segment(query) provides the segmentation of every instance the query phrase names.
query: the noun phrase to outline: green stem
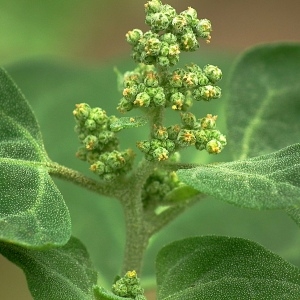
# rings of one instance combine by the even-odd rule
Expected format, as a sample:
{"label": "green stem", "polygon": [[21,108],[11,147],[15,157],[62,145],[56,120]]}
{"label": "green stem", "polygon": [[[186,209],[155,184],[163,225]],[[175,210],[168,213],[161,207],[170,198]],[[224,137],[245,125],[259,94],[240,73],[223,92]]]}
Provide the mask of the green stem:
{"label": "green stem", "polygon": [[90,178],[77,171],[74,170],[66,167],[54,162],[49,162],[51,163],[47,163],[48,171],[49,169],[49,174],[58,178],[66,180],[97,193],[105,196],[112,197],[114,196],[114,192],[115,190],[113,185],[97,181]]}
{"label": "green stem", "polygon": [[118,195],[118,199],[120,199],[123,207],[126,229],[126,239],[123,263],[122,274],[124,274],[128,271],[135,270],[139,275],[141,272],[143,257],[149,242],[150,234],[148,226],[144,219],[143,205],[141,195],[144,184],[147,179],[152,172],[156,165],[145,160],[143,160],[136,170],[128,180],[126,191],[122,190],[122,194]]}

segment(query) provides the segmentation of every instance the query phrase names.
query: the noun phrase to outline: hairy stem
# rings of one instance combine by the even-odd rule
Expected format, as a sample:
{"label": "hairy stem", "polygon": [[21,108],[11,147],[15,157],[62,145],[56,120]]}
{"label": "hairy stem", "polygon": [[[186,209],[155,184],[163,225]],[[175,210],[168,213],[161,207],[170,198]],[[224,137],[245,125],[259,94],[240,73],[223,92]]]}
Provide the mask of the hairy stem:
{"label": "hairy stem", "polygon": [[58,178],[66,180],[85,188],[97,193],[105,196],[112,197],[114,196],[114,186],[111,184],[100,182],[92,179],[75,170],[71,169],[54,162],[51,162],[47,164],[47,165],[49,172],[49,174]]}

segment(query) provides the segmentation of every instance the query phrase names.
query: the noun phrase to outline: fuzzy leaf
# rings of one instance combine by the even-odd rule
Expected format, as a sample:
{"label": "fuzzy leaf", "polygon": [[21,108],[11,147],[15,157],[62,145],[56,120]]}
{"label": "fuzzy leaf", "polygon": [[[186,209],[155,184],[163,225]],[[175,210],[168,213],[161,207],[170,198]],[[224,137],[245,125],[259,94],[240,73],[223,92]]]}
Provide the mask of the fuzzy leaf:
{"label": "fuzzy leaf", "polygon": [[210,195],[225,201],[231,203],[244,207],[260,209],[275,209],[292,207],[300,204],[300,144],[295,144],[273,153],[245,160],[219,164],[208,165],[199,167],[192,169],[183,169],[178,171],[178,176],[182,181],[203,193]]}
{"label": "fuzzy leaf", "polygon": [[174,242],[166,246],[158,253],[157,260],[157,270],[158,300],[170,299],[175,300],[187,299],[192,300],[205,300],[214,299],[230,300],[234,299],[245,300],[259,300],[263,299],[282,300],[295,300],[300,298],[300,270],[282,259],[282,258],[251,241],[240,238],[221,237],[213,236],[189,238],[183,240]]}
{"label": "fuzzy leaf", "polygon": [[146,117],[140,116],[136,116],[138,117],[122,117],[117,120],[110,125],[110,129],[113,131],[118,131],[125,128],[130,128],[144,126],[148,121]]}
{"label": "fuzzy leaf", "polygon": [[36,120],[26,100],[19,90],[9,77],[4,70],[0,69],[0,240],[33,247],[39,247],[65,244],[69,239],[71,231],[69,212],[60,193],[48,174],[45,164],[50,161],[44,149],[40,131]]}
{"label": "fuzzy leaf", "polygon": [[39,250],[27,249],[16,245],[0,242],[0,252],[15,264],[22,268],[26,276],[29,288],[35,300],[47,300],[51,299],[60,300],[72,299],[73,300],[90,300],[95,299],[93,295],[93,288],[97,281],[97,273],[93,269],[89,257],[85,248],[80,241],[72,237],[66,245],[48,250]]}
{"label": "fuzzy leaf", "polygon": [[127,298],[121,297],[116,295],[111,292],[108,291],[101,287],[97,286],[96,286],[94,290],[95,299],[98,300],[134,300],[134,299],[126,297]]}
{"label": "fuzzy leaf", "polygon": [[277,44],[263,45],[251,49],[243,54],[234,66],[229,82],[229,88],[227,92],[227,112],[228,142],[236,158],[243,159],[249,157],[256,156],[272,152],[278,150],[291,144],[299,142],[300,123],[299,119],[300,107],[300,87],[299,83],[300,73],[300,44],[284,43]]}

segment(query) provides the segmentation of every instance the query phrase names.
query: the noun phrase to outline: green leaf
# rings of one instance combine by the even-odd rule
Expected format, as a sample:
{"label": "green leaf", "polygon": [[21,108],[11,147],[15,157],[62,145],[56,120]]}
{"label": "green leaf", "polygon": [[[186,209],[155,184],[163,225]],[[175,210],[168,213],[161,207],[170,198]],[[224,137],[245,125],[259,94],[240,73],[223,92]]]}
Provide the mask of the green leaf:
{"label": "green leaf", "polygon": [[41,134],[35,118],[25,98],[3,69],[0,69],[0,187],[0,240],[27,246],[36,247],[65,244],[68,240],[71,233],[70,218],[68,210],[59,191],[48,174],[46,164],[50,161],[44,149]]}
{"label": "green leaf", "polygon": [[300,103],[300,87],[299,83],[300,73],[300,44],[282,43],[255,47],[244,53],[237,62],[232,71],[227,92],[227,112],[228,142],[236,158],[243,159],[252,156],[260,155],[272,152],[278,150],[291,144],[299,142],[300,122],[299,123]]}
{"label": "green leaf", "polygon": [[48,299],[63,300],[69,299],[76,300],[90,300],[94,299],[93,292],[93,288],[97,281],[97,273],[93,269],[89,257],[85,248],[81,242],[73,236],[66,245],[48,250],[38,250],[28,249],[12,244],[0,242],[0,252],[15,264],[22,268],[26,276],[29,288],[35,300],[50,300]]}
{"label": "green leaf", "polygon": [[109,128],[113,131],[118,131],[125,128],[130,128],[144,126],[146,123],[147,125],[148,120],[146,117],[140,116],[136,116],[138,117],[124,117],[120,118],[112,123]]}
{"label": "green leaf", "polygon": [[264,299],[281,300],[285,299],[290,300],[300,298],[300,270],[287,262],[277,255],[267,250],[261,246],[251,241],[239,238],[222,237],[212,236],[199,237],[189,238],[179,241],[174,242],[166,246],[158,253],[157,260],[157,273],[158,295],[159,300],[167,299],[178,300],[176,299],[203,300],[215,299],[230,300],[235,299],[244,300],[255,299],[259,300]]}
{"label": "green leaf", "polygon": [[183,182],[204,193],[234,204],[244,207],[262,209],[275,209],[291,207],[300,204],[300,144],[295,144],[273,153],[245,160],[219,164],[206,165],[192,169],[182,169],[177,172],[179,177]]}
{"label": "green leaf", "polygon": [[163,200],[164,204],[171,204],[169,205],[183,203],[190,200],[190,198],[191,198],[199,194],[199,191],[194,189],[189,186],[184,185],[174,189],[165,196]]}

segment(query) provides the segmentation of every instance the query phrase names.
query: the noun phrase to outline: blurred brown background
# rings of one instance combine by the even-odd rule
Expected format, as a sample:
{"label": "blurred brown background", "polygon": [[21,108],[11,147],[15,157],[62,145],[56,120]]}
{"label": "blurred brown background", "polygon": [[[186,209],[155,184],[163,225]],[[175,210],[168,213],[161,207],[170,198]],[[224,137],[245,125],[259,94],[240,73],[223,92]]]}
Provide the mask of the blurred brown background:
{"label": "blurred brown background", "polygon": [[[148,29],[144,24],[143,0],[133,0],[119,1],[115,0],[63,1],[54,1],[35,3],[37,1],[10,1],[0,0],[0,31],[1,41],[0,60],[2,65],[19,60],[40,56],[52,56],[86,64],[100,63],[112,60],[116,57],[126,57],[130,50],[123,37],[127,31],[135,28]],[[300,6],[300,0],[270,0],[266,1],[256,0],[249,1],[231,0],[227,1],[211,0],[185,0],[171,0],[167,2],[176,8],[178,12],[190,6],[197,9],[199,18],[207,18],[211,20],[213,27],[212,40],[209,46],[212,50],[238,53],[254,44],[286,40],[293,41],[300,41],[300,28],[299,24]],[[28,291],[23,272],[0,256],[0,280],[1,284],[0,293],[0,300],[27,300],[32,299]]]}

